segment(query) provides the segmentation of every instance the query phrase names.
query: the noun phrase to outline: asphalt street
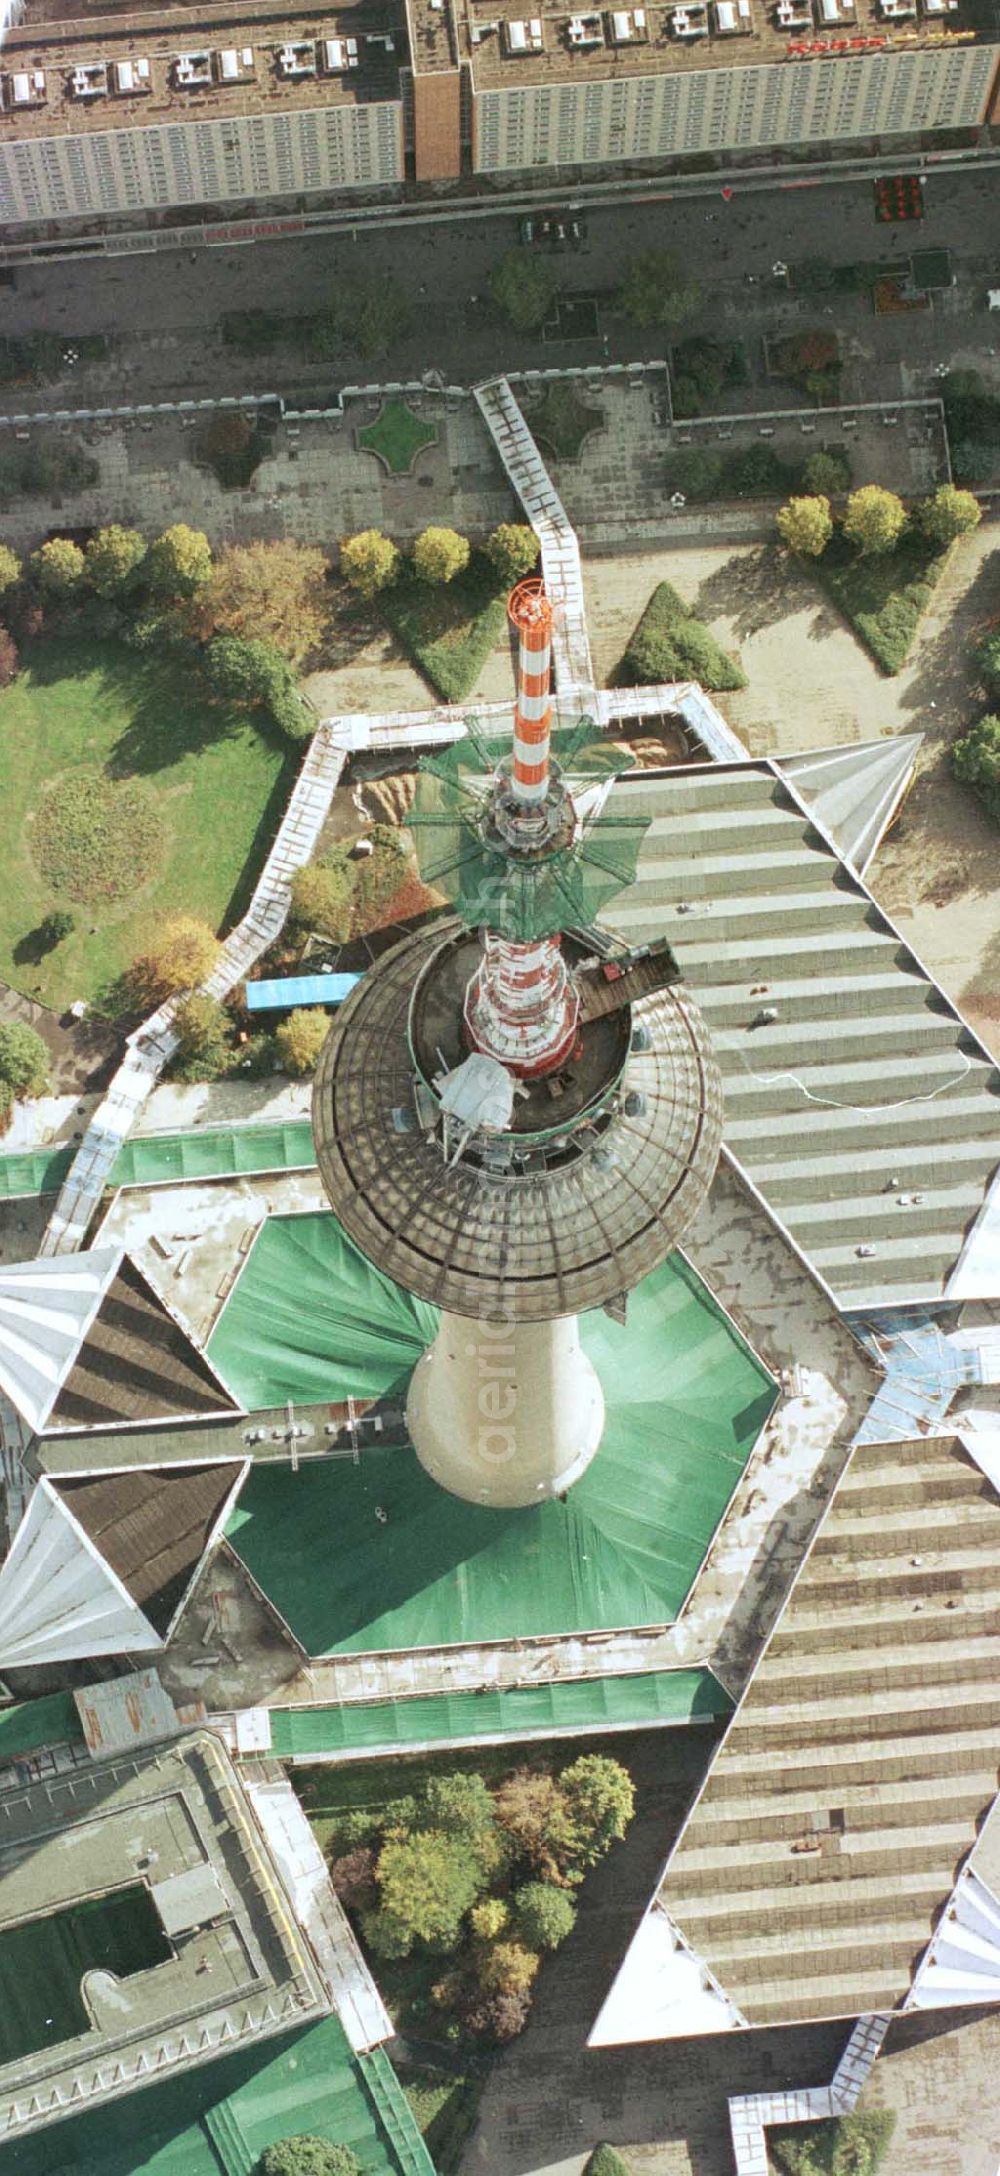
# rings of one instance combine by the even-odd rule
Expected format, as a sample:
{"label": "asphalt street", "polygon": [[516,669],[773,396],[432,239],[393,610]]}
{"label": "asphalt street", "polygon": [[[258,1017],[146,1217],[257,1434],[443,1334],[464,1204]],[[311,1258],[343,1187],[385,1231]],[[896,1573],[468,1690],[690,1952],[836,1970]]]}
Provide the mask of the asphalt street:
{"label": "asphalt street", "polygon": [[[415,376],[432,367],[460,383],[493,369],[638,358],[663,353],[664,333],[644,335],[604,309],[598,332],[589,339],[548,344],[513,334],[489,304],[489,267],[516,240],[517,220],[504,216],[258,242],[251,245],[20,266],[6,297],[6,329],[115,332],[123,344],[110,364],[77,377],[81,406],[102,386],[101,399],[163,397],[173,384],[199,391],[287,389],[296,367],[292,355],[245,360],[220,344],[218,329],[223,312],[257,307],[293,314],[315,310],[339,280],[356,272],[399,284],[415,305],[413,332],[374,367],[348,356],[338,376]],[[836,186],[786,185],[724,199],[720,188],[674,201],[590,206],[582,215],[584,247],[552,253],[562,287],[611,299],[625,257],[646,248],[667,247],[696,272],[705,296],[698,323],[708,331],[728,320],[734,331],[773,323],[794,307],[770,268],[816,256],[836,261],[905,257],[915,246],[951,248],[962,285],[947,307],[961,303],[961,326],[945,318],[873,322],[868,298],[838,298],[836,320],[864,319],[878,354],[894,360],[923,339],[930,364],[958,340],[986,349],[998,336],[985,299],[1000,245],[996,187],[988,176],[972,173],[927,175],[924,220],[891,227],[875,221],[872,181],[861,177]],[[315,383],[316,369],[299,375]]]}

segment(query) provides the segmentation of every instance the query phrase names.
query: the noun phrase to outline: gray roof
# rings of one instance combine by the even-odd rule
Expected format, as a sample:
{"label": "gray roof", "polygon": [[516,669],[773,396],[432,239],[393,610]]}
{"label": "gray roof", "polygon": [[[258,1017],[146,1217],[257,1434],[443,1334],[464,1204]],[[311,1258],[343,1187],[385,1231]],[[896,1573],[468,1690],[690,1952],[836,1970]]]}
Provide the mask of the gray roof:
{"label": "gray roof", "polygon": [[652,815],[633,885],[601,917],[632,943],[667,935],[713,1037],[725,1087],[724,1142],[772,1211],[844,1310],[939,1300],[1000,1159],[1000,1077],[994,1064],[868,892],[820,831],[775,763],[745,763],[624,779],[616,788],[616,805],[635,800]]}

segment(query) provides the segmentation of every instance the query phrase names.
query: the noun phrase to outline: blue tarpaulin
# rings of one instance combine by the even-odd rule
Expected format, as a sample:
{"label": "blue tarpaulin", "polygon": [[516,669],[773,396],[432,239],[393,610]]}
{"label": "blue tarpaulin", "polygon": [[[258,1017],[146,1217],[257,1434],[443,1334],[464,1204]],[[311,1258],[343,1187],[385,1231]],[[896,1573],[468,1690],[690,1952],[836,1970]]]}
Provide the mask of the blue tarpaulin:
{"label": "blue tarpaulin", "polygon": [[357,973],[322,973],[307,976],[264,979],[248,982],[246,989],[246,1005],[249,1012],[317,1005],[340,1005],[361,978]]}

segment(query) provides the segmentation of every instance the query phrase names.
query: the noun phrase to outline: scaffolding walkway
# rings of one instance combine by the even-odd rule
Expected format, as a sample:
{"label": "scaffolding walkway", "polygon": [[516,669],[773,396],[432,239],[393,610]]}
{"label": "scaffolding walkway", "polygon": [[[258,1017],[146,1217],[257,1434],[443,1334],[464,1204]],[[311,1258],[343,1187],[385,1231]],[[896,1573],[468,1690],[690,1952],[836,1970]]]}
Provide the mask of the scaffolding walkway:
{"label": "scaffolding walkway", "polygon": [[[333,721],[318,726],[246,915],[224,942],[217,965],[201,987],[206,994],[222,1000],[247,973],[280,932],[288,912],[291,875],[309,859],[321,831],[348,753]],[[171,999],[130,1037],[126,1056],[93,1117],[64,1180],[39,1250],[44,1256],[76,1251],[84,1244],[89,1224],[123,1145],[176,1046],[172,1023],[178,999]]]}
{"label": "scaffolding walkway", "polygon": [[579,549],[576,537],[518,403],[505,376],[477,385],[474,395],[510,481],[539,540],[546,590],[556,611],[552,642],[558,692],[565,694],[572,687],[587,695],[594,689],[594,673],[588,635]]}

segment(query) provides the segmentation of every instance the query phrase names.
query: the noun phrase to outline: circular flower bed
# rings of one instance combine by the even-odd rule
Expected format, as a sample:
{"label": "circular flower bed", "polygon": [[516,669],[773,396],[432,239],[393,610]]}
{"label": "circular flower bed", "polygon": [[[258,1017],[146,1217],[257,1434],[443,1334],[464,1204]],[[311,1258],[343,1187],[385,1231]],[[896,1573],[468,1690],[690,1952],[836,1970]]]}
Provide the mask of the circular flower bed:
{"label": "circular flower bed", "polygon": [[163,857],[165,841],[163,824],[149,789],[137,780],[114,781],[101,772],[73,771],[49,787],[37,810],[32,828],[32,856],[39,873],[55,891],[82,902],[115,901],[134,893],[157,872]]}

